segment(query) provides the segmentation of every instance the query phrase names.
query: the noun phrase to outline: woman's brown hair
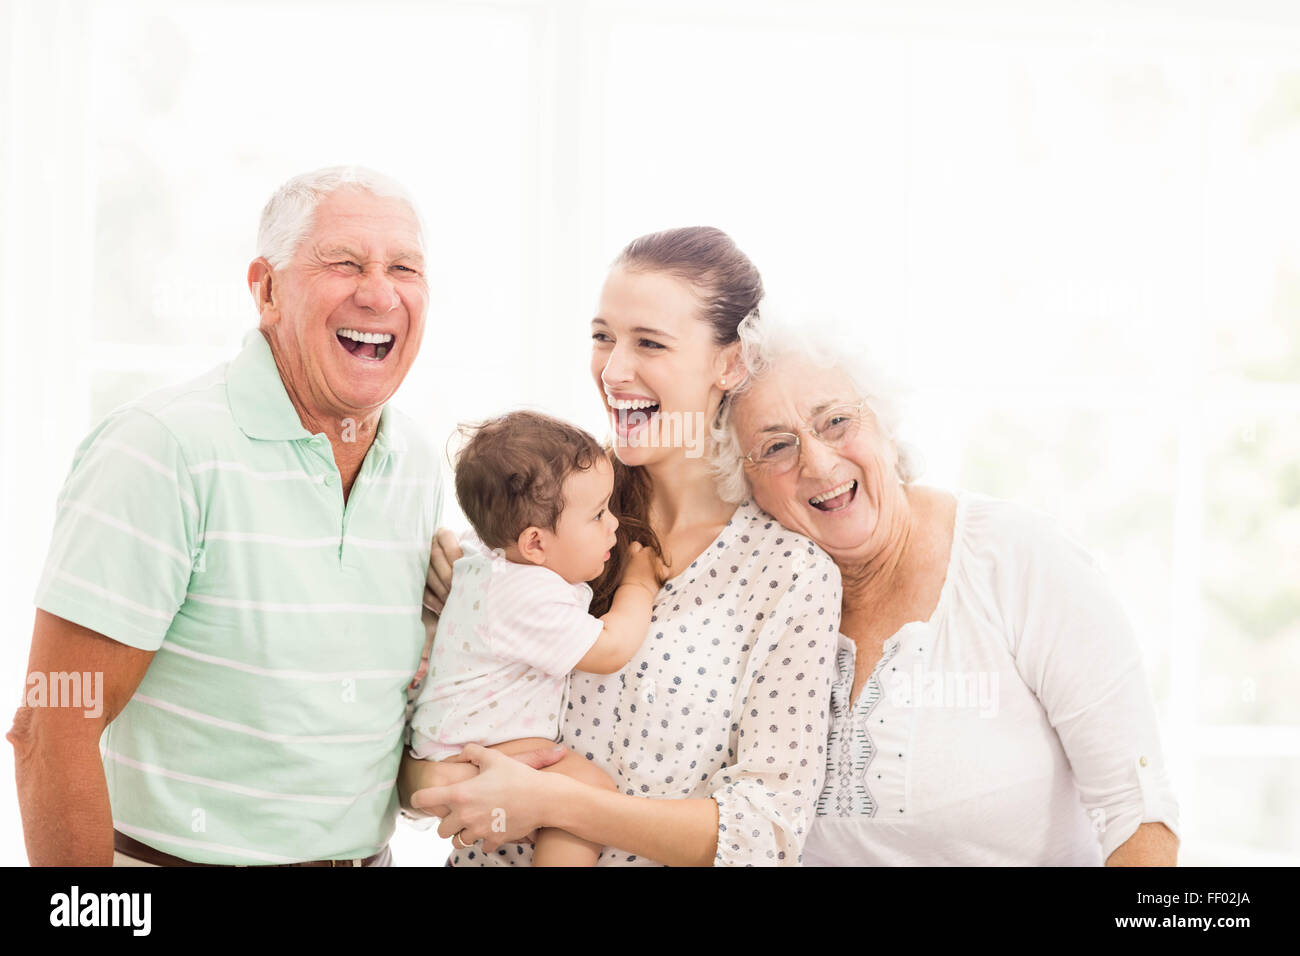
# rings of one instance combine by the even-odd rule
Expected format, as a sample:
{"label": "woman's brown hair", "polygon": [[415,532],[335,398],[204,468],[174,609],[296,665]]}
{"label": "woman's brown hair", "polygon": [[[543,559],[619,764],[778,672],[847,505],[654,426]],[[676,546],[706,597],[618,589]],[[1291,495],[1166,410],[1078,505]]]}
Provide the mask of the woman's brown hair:
{"label": "woman's brown hair", "polygon": [[[724,231],[711,227],[684,227],[648,234],[630,242],[612,264],[612,268],[667,274],[688,282],[700,302],[700,319],[712,325],[714,342],[721,347],[739,341],[738,328],[743,320],[756,321],[764,287],[758,270]],[[652,493],[651,479],[642,467],[624,465],[609,448],[615,479],[611,507],[619,521],[616,545],[601,577],[593,583],[594,596],[590,613],[599,616],[608,611],[627,562],[629,543],[636,541],[663,556],[662,548],[651,526],[649,516]]]}

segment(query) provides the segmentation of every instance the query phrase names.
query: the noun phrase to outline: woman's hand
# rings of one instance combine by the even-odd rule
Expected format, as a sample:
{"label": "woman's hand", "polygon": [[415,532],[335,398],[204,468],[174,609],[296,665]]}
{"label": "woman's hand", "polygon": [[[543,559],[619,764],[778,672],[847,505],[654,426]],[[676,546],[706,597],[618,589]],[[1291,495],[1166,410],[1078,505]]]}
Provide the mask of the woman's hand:
{"label": "woman's hand", "polygon": [[449,529],[443,528],[438,530],[432,543],[429,566],[423,602],[424,606],[436,614],[441,614],[451,586],[452,578],[452,564],[463,556],[463,552],[454,533]]}
{"label": "woman's hand", "polygon": [[426,788],[411,795],[412,806],[428,812],[432,809],[450,809],[438,828],[438,834],[446,839],[460,833],[460,842],[466,844],[482,841],[484,853],[490,853],[506,842],[517,842],[546,824],[552,804],[568,785],[581,786],[558,774],[543,774],[527,765],[544,761],[546,765],[563,756],[562,748],[549,755],[536,751],[513,757],[470,743],[452,761],[467,761],[480,769],[478,775],[471,780],[448,786]]}
{"label": "woman's hand", "polygon": [[[399,796],[409,794],[401,805],[416,814],[444,817],[451,811],[446,805],[417,799],[436,790],[442,790],[475,776],[479,768],[462,752],[439,761],[430,761],[414,757],[408,752],[403,752],[398,781]],[[536,770],[541,770],[563,759],[568,752],[562,745],[526,751],[510,755],[512,759]]]}

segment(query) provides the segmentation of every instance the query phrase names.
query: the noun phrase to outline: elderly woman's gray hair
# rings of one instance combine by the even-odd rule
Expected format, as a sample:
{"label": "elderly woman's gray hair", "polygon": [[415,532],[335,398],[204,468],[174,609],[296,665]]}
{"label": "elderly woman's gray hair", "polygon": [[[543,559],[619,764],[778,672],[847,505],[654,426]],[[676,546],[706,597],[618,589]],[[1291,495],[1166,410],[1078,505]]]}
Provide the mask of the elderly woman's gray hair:
{"label": "elderly woman's gray hair", "polygon": [[296,176],[279,187],[264,208],[260,220],[257,243],[257,254],[267,260],[273,268],[281,268],[290,261],[304,238],[311,232],[317,205],[328,195],[341,188],[350,187],[362,189],[377,197],[398,199],[410,207],[420,227],[420,239],[423,244],[424,232],[420,212],[408,190],[391,177],[367,167],[351,165],[324,168]]}
{"label": "elderly woman's gray hair", "polygon": [[746,319],[738,330],[741,342],[741,361],[747,373],[741,383],[731,389],[712,428],[711,464],[716,475],[720,497],[734,504],[746,499],[750,492],[743,465],[745,452],[734,430],[732,419],[735,408],[744,401],[745,394],[780,361],[798,358],[820,367],[840,369],[852,380],[860,398],[866,401],[885,437],[893,442],[897,452],[897,471],[900,481],[908,485],[921,475],[921,461],[914,447],[898,438],[900,413],[898,385],[868,357],[867,351],[846,336],[844,327],[820,318],[797,324],[782,316],[771,317],[766,306],[761,319]]}

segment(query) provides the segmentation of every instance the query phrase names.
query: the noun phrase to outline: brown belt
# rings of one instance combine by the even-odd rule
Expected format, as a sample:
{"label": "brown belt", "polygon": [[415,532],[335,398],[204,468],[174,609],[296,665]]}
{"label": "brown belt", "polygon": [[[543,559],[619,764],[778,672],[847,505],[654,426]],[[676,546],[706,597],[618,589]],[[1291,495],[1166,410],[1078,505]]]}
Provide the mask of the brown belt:
{"label": "brown belt", "polygon": [[[161,866],[223,866],[220,864],[198,863],[164,853],[134,839],[114,829],[114,849],[118,852],[146,863]],[[383,865],[379,862],[390,855],[389,847],[385,845],[378,853],[361,860],[322,860],[268,865],[283,867],[342,867]]]}

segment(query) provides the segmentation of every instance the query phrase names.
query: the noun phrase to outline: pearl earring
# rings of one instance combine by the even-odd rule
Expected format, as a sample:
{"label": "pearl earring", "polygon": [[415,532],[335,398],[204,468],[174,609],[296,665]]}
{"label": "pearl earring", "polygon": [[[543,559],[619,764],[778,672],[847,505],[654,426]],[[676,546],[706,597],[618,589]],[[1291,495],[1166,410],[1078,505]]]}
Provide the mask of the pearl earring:
{"label": "pearl earring", "polygon": [[724,378],[720,380],[720,387],[725,387],[726,385],[726,379]]}

